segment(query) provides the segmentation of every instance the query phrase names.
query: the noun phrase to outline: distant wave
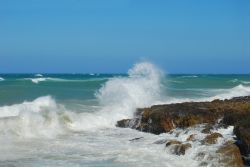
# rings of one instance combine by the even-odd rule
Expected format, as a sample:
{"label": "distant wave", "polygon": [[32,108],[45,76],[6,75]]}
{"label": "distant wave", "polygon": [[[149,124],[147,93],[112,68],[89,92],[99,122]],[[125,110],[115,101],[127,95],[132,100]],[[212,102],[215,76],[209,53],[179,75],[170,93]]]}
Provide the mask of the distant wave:
{"label": "distant wave", "polygon": [[237,79],[232,79],[234,80],[230,80],[229,82],[236,83],[246,84],[250,84],[250,81],[246,81]]}
{"label": "distant wave", "polygon": [[4,81],[5,79],[1,77],[0,76],[0,81]]}
{"label": "distant wave", "polygon": [[199,76],[195,75],[185,75],[183,76],[178,77],[180,78],[197,78]]}
{"label": "distant wave", "polygon": [[36,84],[37,84],[41,82],[49,81],[56,82],[89,82],[102,81],[110,79],[108,78],[98,78],[82,79],[70,79],[54,78],[50,77],[42,78],[44,77],[41,77],[37,78],[24,78],[24,80],[29,80]]}
{"label": "distant wave", "polygon": [[43,77],[43,75],[41,74],[35,74],[36,77]]}

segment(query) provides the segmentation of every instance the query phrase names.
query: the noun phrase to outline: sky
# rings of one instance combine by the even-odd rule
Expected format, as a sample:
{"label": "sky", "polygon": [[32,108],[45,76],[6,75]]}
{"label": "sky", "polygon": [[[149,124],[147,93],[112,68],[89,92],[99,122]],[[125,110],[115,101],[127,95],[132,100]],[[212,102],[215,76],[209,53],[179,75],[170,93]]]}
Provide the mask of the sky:
{"label": "sky", "polygon": [[148,61],[152,62],[168,73],[209,73],[216,74],[223,73],[227,74],[250,73],[250,0],[244,0],[21,0],[0,0],[0,73],[124,73],[134,64],[141,61]]}

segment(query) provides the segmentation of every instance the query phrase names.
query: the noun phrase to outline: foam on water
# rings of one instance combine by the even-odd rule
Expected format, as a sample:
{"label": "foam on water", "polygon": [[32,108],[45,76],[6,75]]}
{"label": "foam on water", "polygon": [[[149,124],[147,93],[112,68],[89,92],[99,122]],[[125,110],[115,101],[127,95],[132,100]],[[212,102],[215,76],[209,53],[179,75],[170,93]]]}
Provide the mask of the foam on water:
{"label": "foam on water", "polygon": [[18,137],[16,136],[28,138],[33,137],[53,137],[62,132],[63,131],[61,123],[63,123],[63,119],[60,115],[61,111],[64,108],[59,106],[50,96],[47,96],[38,98],[31,102],[24,102],[20,104],[10,105],[12,106],[6,106],[0,107],[0,135]]}
{"label": "foam on water", "polygon": [[5,79],[1,77],[0,76],[0,81],[4,81]]}

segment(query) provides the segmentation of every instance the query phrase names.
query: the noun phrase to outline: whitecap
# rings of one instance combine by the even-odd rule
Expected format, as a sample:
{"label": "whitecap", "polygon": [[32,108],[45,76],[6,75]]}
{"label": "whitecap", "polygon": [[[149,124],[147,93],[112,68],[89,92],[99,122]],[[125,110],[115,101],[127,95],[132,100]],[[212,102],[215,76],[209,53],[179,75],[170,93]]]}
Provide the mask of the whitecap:
{"label": "whitecap", "polygon": [[35,74],[36,77],[43,77],[43,75],[41,74]]}
{"label": "whitecap", "polygon": [[200,76],[195,75],[184,75],[179,77],[180,78],[196,78]]}

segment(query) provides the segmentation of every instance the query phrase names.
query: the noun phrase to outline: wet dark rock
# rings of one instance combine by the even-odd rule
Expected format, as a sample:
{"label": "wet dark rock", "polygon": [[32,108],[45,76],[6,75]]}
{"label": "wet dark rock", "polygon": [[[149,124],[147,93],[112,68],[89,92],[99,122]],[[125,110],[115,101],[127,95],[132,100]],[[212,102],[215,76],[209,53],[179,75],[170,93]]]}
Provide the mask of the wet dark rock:
{"label": "wet dark rock", "polygon": [[202,143],[205,144],[216,144],[219,137],[224,137],[219,133],[213,133],[211,134],[206,136],[204,140],[202,140]]}
{"label": "wet dark rock", "polygon": [[118,120],[116,125],[117,127],[128,128],[137,129],[138,124],[139,120],[138,118],[133,118],[135,119],[124,119],[119,121]]}
{"label": "wet dark rock", "polygon": [[210,134],[212,129],[214,128],[210,125],[206,125],[205,127],[201,132],[205,134]]}
{"label": "wet dark rock", "polygon": [[184,155],[187,149],[191,148],[193,146],[189,143],[184,144],[181,142],[176,140],[172,140],[166,143],[166,147],[171,147],[172,152],[177,155]]}
{"label": "wet dark rock", "polygon": [[216,152],[220,154],[219,158],[220,156],[219,162],[221,166],[232,167],[242,167],[244,166],[241,155],[239,148],[234,144],[229,142],[230,143],[227,143],[217,150],[218,151]]}
{"label": "wet dark rock", "polygon": [[192,134],[185,140],[188,141],[195,141],[195,138],[196,134]]}
{"label": "wet dark rock", "polygon": [[172,141],[168,141],[166,144],[166,148],[167,147],[171,145],[178,145],[182,143],[182,142],[175,140],[170,140]]}

